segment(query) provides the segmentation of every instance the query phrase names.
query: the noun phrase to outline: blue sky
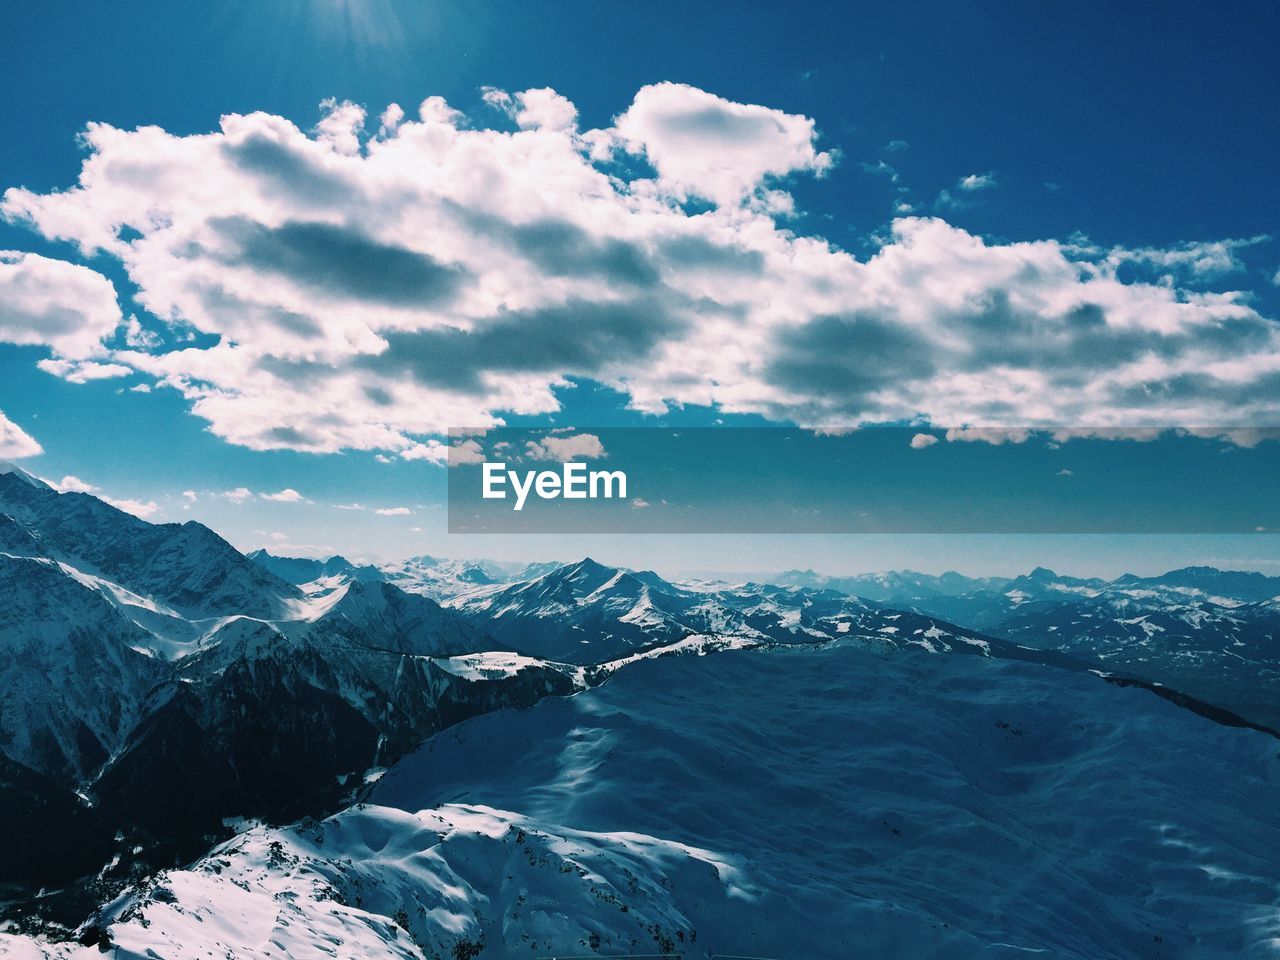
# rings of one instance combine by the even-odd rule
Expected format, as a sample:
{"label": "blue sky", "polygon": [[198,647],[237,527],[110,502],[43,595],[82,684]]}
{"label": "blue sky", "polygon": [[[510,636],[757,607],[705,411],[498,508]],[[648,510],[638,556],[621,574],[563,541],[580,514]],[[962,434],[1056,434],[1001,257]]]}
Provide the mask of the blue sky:
{"label": "blue sky", "polygon": [[[12,95],[0,121],[0,189],[9,188],[0,243],[22,285],[1,317],[0,412],[44,451],[22,465],[54,481],[69,476],[164,520],[203,519],[238,544],[398,555],[420,552],[532,557],[581,555],[670,569],[823,566],[836,572],[891,566],[989,568],[1052,561],[1089,573],[1210,562],[1275,569],[1280,554],[1267,538],[945,540],[846,538],[522,538],[451,541],[443,536],[444,467],[403,455],[464,416],[580,426],[651,423],[1007,422],[1260,426],[1275,423],[1280,186],[1265,161],[1280,149],[1280,80],[1271,46],[1280,17],[1269,3],[1047,6],[1019,4],[777,5],[446,4],[366,2],[138,4],[127,15],[85,3],[15,9],[1,73]],[[626,185],[606,203],[583,200],[582,167],[562,156],[446,198],[469,231],[436,235],[443,187],[402,199],[431,147],[377,169],[342,159],[372,157],[371,140],[409,142],[428,96],[448,101],[450,130],[559,138],[615,131],[574,149],[600,151],[587,166]],[[182,138],[218,132],[220,116],[256,112],[296,124],[297,136],[332,145],[334,182],[305,180],[314,146],[285,138],[294,166],[260,198],[201,220],[199,182],[213,161]],[[225,195],[262,185],[264,155],[247,150],[275,121],[259,120],[215,145],[238,159],[208,181]],[[362,256],[401,264],[406,294],[433,301],[421,312],[355,273]],[[530,288],[479,268],[514,246],[536,269]],[[91,195],[57,204],[93,154],[108,159]],[[359,382],[360,402],[317,413],[306,399]],[[158,132],[78,147],[87,123]],[[720,271],[751,270],[749,281],[693,271],[694,252],[717,255]],[[633,215],[641,201],[671,208],[652,231]],[[492,153],[455,169],[510,169],[511,154]],[[393,102],[410,118],[380,135],[380,113]],[[596,289],[603,279],[635,293],[625,304]],[[99,318],[46,337],[70,313]],[[1088,296],[1071,286],[1075,267],[1091,274]],[[1144,381],[1133,372],[1153,356],[1162,363]],[[462,250],[486,229],[494,248]],[[458,135],[451,150],[489,149]],[[342,109],[364,106],[363,130]],[[70,275],[33,256],[83,268]],[[576,107],[575,133],[556,126]],[[220,342],[245,349],[195,355]],[[213,388],[223,400],[192,412]]]}

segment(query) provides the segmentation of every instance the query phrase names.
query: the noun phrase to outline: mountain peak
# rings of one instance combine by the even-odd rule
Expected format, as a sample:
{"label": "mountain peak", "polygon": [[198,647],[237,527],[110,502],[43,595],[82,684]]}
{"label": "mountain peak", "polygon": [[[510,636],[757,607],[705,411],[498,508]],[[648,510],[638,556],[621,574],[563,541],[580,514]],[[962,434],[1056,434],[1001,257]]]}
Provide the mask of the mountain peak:
{"label": "mountain peak", "polygon": [[46,490],[53,490],[53,487],[9,461],[0,460],[0,475],[9,475],[33,487]]}
{"label": "mountain peak", "polygon": [[1027,575],[1027,579],[1042,582],[1056,580],[1058,576],[1055,571],[1043,566],[1037,566]]}
{"label": "mountain peak", "polygon": [[610,567],[600,563],[589,557],[585,557],[581,560],[565,566],[556,572],[563,578],[570,579],[580,576],[596,576],[606,573],[610,575],[617,572],[617,568]]}

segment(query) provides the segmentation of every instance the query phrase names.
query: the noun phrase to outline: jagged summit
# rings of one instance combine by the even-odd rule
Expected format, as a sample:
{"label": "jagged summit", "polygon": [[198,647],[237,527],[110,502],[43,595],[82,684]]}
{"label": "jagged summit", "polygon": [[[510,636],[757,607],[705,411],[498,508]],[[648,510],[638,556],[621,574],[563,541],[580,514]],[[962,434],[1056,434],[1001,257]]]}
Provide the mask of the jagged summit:
{"label": "jagged summit", "polygon": [[382,571],[371,565],[357,565],[338,554],[324,559],[273,555],[263,547],[244,555],[250,560],[284,580],[295,585],[307,584],[323,577],[345,575],[355,579],[376,581],[383,579]]}
{"label": "jagged summit", "polygon": [[48,490],[54,489],[44,481],[25,471],[10,461],[0,460],[0,476],[7,476],[21,481],[31,486]]}

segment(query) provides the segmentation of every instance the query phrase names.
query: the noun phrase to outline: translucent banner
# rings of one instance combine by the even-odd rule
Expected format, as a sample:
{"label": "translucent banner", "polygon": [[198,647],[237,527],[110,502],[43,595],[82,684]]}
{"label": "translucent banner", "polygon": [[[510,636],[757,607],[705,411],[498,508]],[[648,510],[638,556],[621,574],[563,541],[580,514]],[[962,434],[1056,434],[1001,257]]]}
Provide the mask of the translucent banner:
{"label": "translucent banner", "polygon": [[1118,533],[1265,533],[1280,529],[1280,431],[1254,429],[939,429],[883,427],[847,430],[783,428],[508,428],[453,431],[449,449],[448,516],[450,533]]}

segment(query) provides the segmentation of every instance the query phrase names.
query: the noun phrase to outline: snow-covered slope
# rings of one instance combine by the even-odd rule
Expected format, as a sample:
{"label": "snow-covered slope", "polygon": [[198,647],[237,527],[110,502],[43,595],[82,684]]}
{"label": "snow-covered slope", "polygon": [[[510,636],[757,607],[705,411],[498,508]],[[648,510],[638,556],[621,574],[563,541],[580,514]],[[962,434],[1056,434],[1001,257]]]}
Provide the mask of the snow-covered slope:
{"label": "snow-covered slope", "polygon": [[920,958],[1053,956],[1070,960],[1272,958],[1280,931],[1280,830],[1270,813],[1280,774],[1274,737],[1220,726],[1144,692],[1029,663],[838,645],[643,661],[578,697],[479,717],[437,735],[380,779],[366,804],[285,830],[253,830],[180,871],[164,873],[105,912],[98,935],[130,956],[258,958],[316,956],[490,958],[668,952],[686,958],[723,954],[824,960],[857,956]]}
{"label": "snow-covered slope", "polygon": [[1258,723],[1280,729],[1280,601],[1224,605],[1208,601],[1177,602],[1164,598],[1108,592],[1096,597],[1063,602],[1040,601],[1027,604],[993,627],[994,633],[1028,645],[1057,649],[1112,670],[1156,680],[1234,711]]}
{"label": "snow-covered slope", "polygon": [[72,783],[87,777],[122,748],[126,738],[143,713],[145,698],[164,677],[164,669],[145,653],[151,636],[124,616],[90,584],[85,583],[55,561],[0,553],[0,752],[29,767]]}
{"label": "snow-covered slope", "polygon": [[492,649],[492,641],[452,612],[425,596],[407,593],[391,583],[351,580],[338,587],[341,594],[314,623],[319,627],[329,627],[337,634],[380,649],[417,655],[448,656]]}

